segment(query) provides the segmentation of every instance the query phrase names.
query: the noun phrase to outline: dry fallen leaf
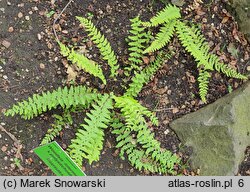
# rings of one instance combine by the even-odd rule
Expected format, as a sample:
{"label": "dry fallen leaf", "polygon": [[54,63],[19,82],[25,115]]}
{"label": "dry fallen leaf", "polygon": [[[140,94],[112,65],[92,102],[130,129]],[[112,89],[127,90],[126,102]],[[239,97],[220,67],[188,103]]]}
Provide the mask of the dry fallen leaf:
{"label": "dry fallen leaf", "polygon": [[229,19],[229,17],[225,17],[223,18],[221,23],[223,24],[227,22]]}
{"label": "dry fallen leaf", "polygon": [[68,76],[67,77],[67,82],[74,81],[75,81],[77,74],[77,72],[70,66],[68,66],[67,71]]}
{"label": "dry fallen leaf", "polygon": [[238,58],[238,51],[239,53],[238,47],[237,49],[233,43],[229,43],[228,47],[227,48],[228,52],[235,58]]}
{"label": "dry fallen leaf", "polygon": [[179,111],[179,109],[177,108],[173,108],[172,111],[174,114],[178,113]]}

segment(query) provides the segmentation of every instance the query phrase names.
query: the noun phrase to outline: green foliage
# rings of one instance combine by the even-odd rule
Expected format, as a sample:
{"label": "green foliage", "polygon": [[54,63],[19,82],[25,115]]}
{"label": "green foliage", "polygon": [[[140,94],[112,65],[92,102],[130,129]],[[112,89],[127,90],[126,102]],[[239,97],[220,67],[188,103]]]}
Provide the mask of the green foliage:
{"label": "green foliage", "polygon": [[149,42],[151,35],[145,32],[145,26],[144,28],[143,23],[139,18],[139,16],[136,17],[130,20],[131,24],[131,28],[129,32],[130,34],[128,37],[128,50],[130,51],[128,60],[130,61],[131,68],[128,70],[134,69],[139,70],[140,68],[138,64],[142,64],[142,62],[143,52],[145,48],[145,44]]}
{"label": "green foliage", "polygon": [[[155,39],[152,43],[143,53],[147,53],[159,50],[165,46],[169,42],[175,31],[182,44],[185,48],[194,58],[197,63],[197,67],[200,72],[198,77],[199,87],[199,93],[202,101],[206,102],[206,97],[208,90],[209,78],[211,77],[210,72],[214,70],[225,74],[226,76],[241,79],[247,79],[245,76],[239,73],[235,70],[229,67],[220,61],[218,56],[209,52],[210,48],[200,30],[193,25],[190,27],[185,23],[179,20],[180,16],[180,12],[178,8],[173,6],[167,6],[164,10],[159,12],[156,16],[151,19],[150,22],[147,22],[143,25],[150,26],[155,26],[162,25],[160,28],[160,32],[156,35]],[[142,79],[142,77],[139,78]]]}
{"label": "green foliage", "polygon": [[98,94],[96,93],[91,89],[84,86],[71,86],[70,88],[64,87],[63,90],[60,86],[58,89],[51,92],[43,92],[41,95],[35,94],[27,99],[12,106],[12,108],[8,109],[5,113],[6,116],[13,116],[17,114],[21,115],[22,118],[26,119],[30,119],[35,117],[39,115],[52,109],[56,109],[59,105],[60,106],[65,110],[80,105],[84,107],[88,107],[90,103],[97,99]]}
{"label": "green foliage", "polygon": [[229,77],[237,78],[242,79],[246,79],[246,77],[237,72],[233,69],[220,62],[218,57],[214,54],[209,53],[210,48],[204,37],[201,33],[200,30],[193,26],[192,27],[188,27],[185,23],[178,21],[176,27],[177,32],[178,36],[181,41],[182,44],[185,48],[195,59],[197,63],[197,68],[201,68],[202,72],[199,75],[198,81],[199,83],[199,90],[201,98],[205,103],[206,101],[206,97],[208,89],[208,82],[209,84],[208,78],[210,78],[210,75],[208,71],[216,70],[225,74]]}
{"label": "green foliage", "polygon": [[157,13],[157,15],[151,18],[150,21],[151,22],[144,22],[144,25],[149,26],[157,26],[161,24],[169,22],[169,21],[177,19],[181,17],[180,11],[178,7],[171,5],[169,5],[161,11]]}
{"label": "green foliage", "polygon": [[41,145],[43,145],[47,144],[52,141],[53,141],[56,136],[59,136],[60,133],[67,124],[70,125],[74,124],[73,123],[72,117],[69,110],[68,112],[68,110],[64,112],[62,116],[55,114],[53,116],[55,120],[55,123],[52,124],[50,130],[49,128],[41,143]]}
{"label": "green foliage", "polygon": [[74,51],[73,49],[71,50],[65,45],[59,42],[61,53],[61,54],[74,64],[75,64],[82,69],[87,72],[96,77],[100,78],[104,84],[106,84],[106,80],[103,74],[102,70],[94,61],[90,60],[86,57],[85,56]]}
{"label": "green foliage", "polygon": [[149,47],[144,51],[142,52],[144,53],[155,52],[153,51],[159,50],[169,43],[170,40],[174,33],[175,29],[176,22],[174,21],[170,21],[172,22],[164,23],[164,25],[160,28],[160,32],[157,34],[155,39]]}
{"label": "green foliage", "polygon": [[202,101],[206,101],[206,97],[208,90],[209,79],[211,76],[209,72],[205,70],[200,70],[198,79],[199,85],[199,93],[202,100]]}
{"label": "green foliage", "polygon": [[151,78],[158,70],[162,65],[165,59],[170,57],[169,56],[168,54],[164,55],[162,54],[164,53],[160,53],[155,60],[155,61],[152,62],[140,72],[138,73],[135,72],[135,76],[132,78],[132,82],[129,84],[129,88],[126,91],[125,95],[127,96],[134,97],[138,96],[138,95],[142,89],[144,84],[148,83]]}
{"label": "green foliage", "polygon": [[88,116],[84,120],[85,123],[80,126],[82,127],[78,129],[76,134],[76,138],[71,141],[71,144],[68,149],[70,155],[72,159],[74,159],[76,163],[80,166],[82,165],[83,158],[88,159],[90,164],[94,161],[98,161],[99,159],[101,149],[102,151],[104,136],[104,129],[108,127],[108,125],[111,120],[111,113],[110,111],[113,107],[112,100],[111,96],[105,94],[96,101],[96,104],[92,105],[93,109],[85,115]]}
{"label": "green foliage", "polygon": [[76,17],[85,28],[85,30],[90,34],[88,34],[93,42],[94,42],[99,49],[100,52],[103,57],[103,59],[107,61],[109,66],[111,67],[111,77],[113,77],[117,75],[117,71],[119,67],[118,64],[117,57],[114,52],[109,42],[108,41],[94,25],[91,21],[83,17]]}
{"label": "green foliage", "polygon": [[[83,86],[75,86],[60,88],[51,92],[47,92],[40,95],[35,94],[25,101],[19,102],[10,109],[6,111],[5,115],[10,116],[18,114],[26,119],[30,119],[39,115],[47,111],[61,107],[64,112],[62,116],[54,115],[55,121],[43,139],[42,144],[50,142],[59,134],[66,124],[72,124],[71,114],[74,109],[83,110],[91,108],[89,112],[87,112],[83,122],[76,132],[76,137],[72,139],[67,151],[80,167],[84,159],[87,159],[90,164],[95,161],[98,161],[103,147],[104,133],[105,129],[111,125],[112,131],[116,136],[117,143],[116,147],[120,149],[120,157],[123,159],[127,158],[129,162],[139,170],[147,170],[151,172],[168,173],[174,173],[174,165],[180,163],[180,159],[176,155],[165,149],[161,148],[160,143],[154,137],[154,133],[149,130],[148,125],[158,126],[158,120],[156,116],[135,99],[142,88],[160,68],[169,55],[160,50],[169,43],[175,32],[185,48],[195,59],[199,73],[198,79],[200,96],[203,101],[206,101],[209,79],[211,76],[210,72],[214,70],[225,74],[230,77],[245,79],[246,77],[240,74],[235,70],[222,63],[216,55],[209,52],[210,49],[201,32],[194,26],[189,26],[184,22],[180,21],[180,11],[176,6],[169,5],[148,22],[142,22],[138,17],[131,19],[131,30],[129,31],[128,42],[129,57],[128,60],[130,67],[126,68],[127,72],[134,70],[135,75],[132,77],[131,82],[123,95],[118,97],[112,93],[99,94],[97,92]],[[91,21],[82,17],[76,17],[85,28],[89,36],[99,49],[104,60],[107,61],[111,71],[111,77],[115,77],[118,72],[118,60],[107,39],[98,30]],[[74,64],[92,75],[101,79],[104,84],[107,84],[101,68],[97,64],[63,44],[59,42],[61,54]],[[143,55],[150,52],[156,52],[156,60],[143,67],[142,59]],[[147,27],[157,27],[159,26],[159,32],[153,40]],[[151,45],[148,45],[152,39]]]}
{"label": "green foliage", "polygon": [[167,173],[165,172],[173,173],[174,164],[179,162],[179,158],[175,155],[174,155],[169,151],[161,148],[159,142],[154,139],[154,134],[148,129],[147,124],[145,117],[148,117],[151,121],[153,125],[158,125],[158,120],[153,113],[149,111],[144,107],[140,105],[138,101],[130,97],[122,96],[124,97],[115,97],[116,107],[120,109],[123,119],[124,117],[125,124],[119,123],[115,125],[113,124],[114,129],[113,133],[118,135],[117,139],[116,139],[118,143],[116,147],[121,148],[120,156],[124,158],[124,153],[128,154],[128,159],[131,163],[133,165],[140,170],[143,168],[152,172],[156,172]]}

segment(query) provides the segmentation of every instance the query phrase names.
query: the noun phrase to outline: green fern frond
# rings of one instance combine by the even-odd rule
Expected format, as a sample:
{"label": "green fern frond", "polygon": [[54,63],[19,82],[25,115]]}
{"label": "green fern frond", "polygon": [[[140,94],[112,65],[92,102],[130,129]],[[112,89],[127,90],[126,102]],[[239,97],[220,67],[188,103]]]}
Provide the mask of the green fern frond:
{"label": "green fern frond", "polygon": [[72,116],[68,110],[66,110],[63,114],[62,116],[54,114],[53,116],[55,120],[55,123],[52,124],[50,130],[49,128],[46,134],[41,143],[41,145],[43,145],[47,144],[53,140],[54,140],[54,138],[58,136],[62,130],[66,125],[66,124],[71,125],[73,124]]}
{"label": "green fern frond", "polygon": [[176,23],[175,21],[171,21],[167,23],[166,23],[160,28],[160,32],[157,34],[155,39],[152,43],[143,53],[156,52],[154,51],[159,50],[165,46],[169,42],[172,37],[173,36]]}
{"label": "green fern frond", "polygon": [[117,71],[119,67],[118,64],[117,56],[115,54],[109,42],[108,41],[94,25],[91,21],[83,17],[76,17],[85,28],[86,30],[89,34],[88,34],[91,39],[96,45],[99,49],[100,52],[103,57],[103,59],[107,61],[111,69],[111,77],[113,77],[117,75]]}
{"label": "green fern frond", "polygon": [[89,160],[90,165],[94,161],[99,161],[100,151],[102,150],[103,146],[104,134],[104,130],[108,125],[111,120],[111,113],[110,111],[113,107],[112,98],[106,94],[103,96],[92,105],[93,109],[85,115],[88,116],[84,119],[85,123],[80,126],[82,127],[78,129],[76,134],[76,138],[71,141],[71,144],[68,149],[69,154],[74,161],[80,166],[82,166],[82,161],[84,158]]}
{"label": "green fern frond", "polygon": [[246,79],[248,78],[239,73],[235,70],[220,62],[218,57],[214,54],[209,53],[210,48],[204,37],[201,33],[195,26],[189,27],[184,23],[180,21],[177,21],[176,29],[177,31],[178,36],[180,39],[182,44],[185,48],[195,59],[197,63],[197,67],[201,69],[202,71],[199,75],[198,82],[199,80],[199,86],[201,99],[205,102],[206,102],[206,96],[208,89],[208,78],[210,78],[210,74],[208,73],[209,69],[211,71],[215,69],[216,70],[223,73],[229,77],[232,77],[242,79]]}
{"label": "green fern frond", "polygon": [[149,41],[151,37],[149,34],[145,32],[145,28],[142,24],[142,22],[139,18],[139,16],[136,17],[130,20],[131,24],[131,28],[129,32],[130,34],[128,37],[129,42],[128,43],[129,47],[128,50],[130,51],[128,60],[130,61],[131,68],[138,70],[140,69],[138,65],[142,63],[143,51],[145,48],[145,43],[149,42]]}
{"label": "green fern frond", "polygon": [[70,52],[70,50],[67,46],[59,42],[59,45],[61,50],[61,54],[74,64],[75,64],[82,69],[87,72],[96,77],[100,78],[104,84],[106,84],[106,80],[104,75],[103,74],[102,69],[93,61],[89,59],[83,55],[76,52],[72,49]]}
{"label": "green fern frond", "polygon": [[113,133],[118,135],[116,139],[118,143],[116,147],[121,148],[120,152],[120,156],[124,158],[124,154],[126,153],[131,164],[140,170],[142,169],[148,170],[152,172],[159,172],[163,173],[170,172],[172,173],[174,166],[174,164],[180,161],[178,157],[170,152],[160,147],[160,143],[154,139],[154,134],[148,129],[146,121],[144,117],[145,113],[151,113],[146,115],[146,116],[150,117],[151,121],[155,124],[158,122],[152,119],[155,118],[154,115],[142,106],[137,101],[132,98],[122,97],[115,97],[115,107],[119,108],[121,111],[125,121],[125,125],[116,123],[114,127]]}
{"label": "green fern frond", "polygon": [[202,35],[200,30],[193,26],[192,27],[188,27],[185,23],[178,21],[176,27],[178,36],[186,50],[191,53],[191,54],[195,59],[197,63],[197,67],[201,67],[205,69],[206,70],[214,70],[214,69],[225,74],[229,77],[232,77],[242,79],[247,79],[245,76],[239,73],[235,70],[220,62],[218,56],[214,54],[209,53],[210,48],[203,35]]}
{"label": "green fern frond", "polygon": [[199,73],[198,81],[199,83],[199,92],[201,100],[206,103],[206,98],[208,90],[209,78],[212,76],[209,74],[210,73],[204,70],[201,70]]}
{"label": "green fern frond", "polygon": [[219,62],[216,62],[215,65],[215,69],[216,71],[224,73],[226,76],[230,77],[244,80],[249,79],[246,76],[239,73],[235,70],[232,68],[228,66],[223,63]]}
{"label": "green fern frond", "polygon": [[[150,112],[148,109],[141,105],[138,101],[131,97],[123,96],[119,97],[114,97],[115,101],[115,107],[119,108],[126,119],[129,119],[134,122],[127,122],[127,126],[137,124],[142,121],[143,116],[150,118],[150,119],[154,125],[158,125],[158,120],[154,113]],[[131,130],[137,131],[136,128],[137,127],[131,127],[130,126]],[[138,123],[135,123],[136,122]]]}
{"label": "green fern frond", "polygon": [[22,118],[26,119],[30,119],[52,109],[54,109],[60,106],[64,109],[68,109],[75,106],[80,105],[88,107],[90,103],[97,99],[99,95],[92,90],[83,86],[78,86],[76,87],[72,86],[69,88],[65,87],[62,89],[61,87],[51,92],[43,92],[41,95],[35,94],[27,99],[12,106],[12,108],[8,109],[5,113],[6,116],[13,116],[17,114],[21,115]]}
{"label": "green fern frond", "polygon": [[181,17],[180,10],[180,9],[175,6],[171,5],[169,5],[161,11],[157,13],[157,15],[150,19],[150,22],[145,22],[144,25],[147,26],[157,26],[161,24],[169,22],[169,21],[177,19]]}
{"label": "green fern frond", "polygon": [[137,97],[140,92],[142,89],[144,84],[148,83],[151,78],[158,70],[162,65],[165,59],[170,57],[167,53],[164,57],[162,53],[161,53],[156,57],[155,61],[152,62],[139,73],[136,73],[135,71],[135,75],[132,79],[132,81],[129,85],[129,87],[126,91],[125,96],[136,97]]}
{"label": "green fern frond", "polygon": [[204,37],[197,28],[194,27],[194,26],[190,28],[185,23],[178,21],[177,20],[176,28],[179,39],[180,39],[182,44],[185,48],[195,59],[197,63],[197,67],[204,67],[204,69],[209,70],[213,70],[214,68],[214,63],[210,61],[209,60],[209,48],[210,50],[208,43],[206,42]]}

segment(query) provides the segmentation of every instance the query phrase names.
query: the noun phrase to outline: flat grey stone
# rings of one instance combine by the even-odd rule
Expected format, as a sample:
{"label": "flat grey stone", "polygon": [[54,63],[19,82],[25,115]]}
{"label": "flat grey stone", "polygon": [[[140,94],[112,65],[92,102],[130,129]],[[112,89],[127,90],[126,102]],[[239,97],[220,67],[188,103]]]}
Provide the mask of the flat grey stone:
{"label": "flat grey stone", "polygon": [[199,168],[201,175],[216,175],[220,176],[229,175],[235,175],[238,171],[238,167],[244,157],[244,152],[249,145],[250,147],[250,82],[248,82],[237,90],[230,94],[229,94],[213,103],[193,113],[186,115],[181,118],[174,121],[170,124],[171,128],[173,129],[184,144],[193,148],[193,153],[190,158],[192,167],[196,169]]}
{"label": "flat grey stone", "polygon": [[236,15],[236,18],[239,25],[240,29],[246,36],[246,37],[250,43],[250,0],[229,0],[230,4],[235,11]]}

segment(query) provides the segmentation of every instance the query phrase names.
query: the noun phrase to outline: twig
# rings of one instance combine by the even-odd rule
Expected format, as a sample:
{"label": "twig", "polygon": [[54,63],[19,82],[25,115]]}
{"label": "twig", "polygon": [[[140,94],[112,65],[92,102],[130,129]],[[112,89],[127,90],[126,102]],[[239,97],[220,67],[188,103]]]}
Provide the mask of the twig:
{"label": "twig", "polygon": [[55,25],[58,20],[66,9],[71,3],[73,0],[69,0],[69,1],[66,5],[54,20],[53,25],[53,31],[57,41],[59,42],[59,40],[55,27]]}
{"label": "twig", "polygon": [[161,109],[156,109],[152,111],[159,112],[164,111],[173,110],[175,108],[165,108]]}

